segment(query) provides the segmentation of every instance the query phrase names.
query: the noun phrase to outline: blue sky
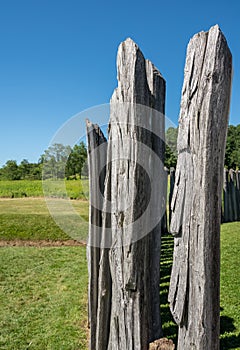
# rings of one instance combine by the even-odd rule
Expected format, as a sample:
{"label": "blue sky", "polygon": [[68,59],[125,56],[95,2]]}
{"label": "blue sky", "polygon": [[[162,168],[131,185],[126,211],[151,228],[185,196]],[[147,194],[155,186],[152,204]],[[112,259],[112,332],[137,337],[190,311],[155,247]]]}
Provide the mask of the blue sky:
{"label": "blue sky", "polygon": [[166,115],[177,125],[179,109],[186,49],[189,40],[196,33],[218,23],[226,37],[233,55],[234,73],[230,119],[231,124],[240,124],[240,26],[239,22],[240,4],[239,0],[219,1],[204,0],[198,1],[177,0],[169,1],[114,1],[46,0],[1,0],[0,5],[0,115],[1,119],[0,138],[0,166],[10,159],[20,161],[24,158],[35,163],[48,145],[56,131],[72,116],[88,108],[108,102],[116,85],[116,54],[119,43],[129,37],[136,41],[146,58],[150,59],[160,70],[167,82]]}

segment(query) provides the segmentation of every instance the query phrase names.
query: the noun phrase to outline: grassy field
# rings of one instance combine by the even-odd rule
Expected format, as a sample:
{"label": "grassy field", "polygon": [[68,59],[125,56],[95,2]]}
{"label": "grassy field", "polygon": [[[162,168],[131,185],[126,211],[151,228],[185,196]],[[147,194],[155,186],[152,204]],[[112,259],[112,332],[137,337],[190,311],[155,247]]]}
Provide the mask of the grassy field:
{"label": "grassy field", "polygon": [[23,350],[27,349],[42,350],[74,350],[87,349],[87,276],[86,253],[84,247],[35,248],[18,247],[0,248],[0,350]]}
{"label": "grassy field", "polygon": [[[87,277],[86,252],[85,247],[64,247],[44,248],[22,247],[2,247],[0,253],[0,349],[9,350],[20,350],[27,349],[42,350],[46,349],[87,350],[86,340],[87,334],[86,324],[87,316]],[[221,350],[240,349],[240,294],[239,285],[240,275],[238,246],[239,248],[240,223],[222,224],[221,243]],[[48,212],[43,198],[24,198],[20,199],[0,199],[0,239],[51,239],[64,240],[70,238],[56,226]],[[173,322],[168,306],[167,297],[172,259],[173,240],[171,236],[164,235],[162,241],[161,282],[161,304],[164,335],[176,341],[177,328]],[[88,201],[71,201],[77,212],[88,219]]]}
{"label": "grassy field", "polygon": [[239,256],[240,236],[240,222],[234,223],[222,224],[221,245],[221,335],[221,341],[222,349],[240,349],[240,260]]}
{"label": "grassy field", "polygon": [[[0,239],[5,240],[17,239],[28,240],[28,239],[35,240],[41,240],[45,239],[52,240],[66,240],[72,237],[64,233],[57,225],[49,213],[45,200],[42,198],[16,198],[12,199],[0,199]],[[78,234],[81,239],[86,239],[88,227],[88,202],[81,200],[72,200],[70,203],[83,220],[82,225],[78,225]],[[62,219],[67,220],[67,218],[72,216],[72,213],[64,212],[65,207],[68,202],[62,199],[58,199],[57,202],[63,208]]]}
{"label": "grassy field", "polygon": [[[83,180],[59,181],[44,181],[44,187],[46,192],[49,196],[53,196],[61,198],[66,198],[66,191],[67,195],[70,199],[84,199],[88,198],[89,191],[88,188],[88,179],[81,179]],[[8,181],[2,180],[0,183],[0,198],[11,198],[34,197],[43,197],[44,195],[42,184],[42,180],[24,180]]]}

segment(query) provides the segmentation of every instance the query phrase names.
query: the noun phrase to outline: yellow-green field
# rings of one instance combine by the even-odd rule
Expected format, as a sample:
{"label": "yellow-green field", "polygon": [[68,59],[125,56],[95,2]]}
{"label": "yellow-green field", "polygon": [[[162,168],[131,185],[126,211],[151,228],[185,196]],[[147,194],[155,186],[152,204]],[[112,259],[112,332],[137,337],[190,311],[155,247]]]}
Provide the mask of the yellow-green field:
{"label": "yellow-green field", "polygon": [[[65,181],[58,180],[54,181],[50,180],[46,180],[43,182],[40,180],[18,180],[14,181],[2,180],[0,182],[0,198],[12,198],[35,197],[43,197],[44,195],[56,197],[60,198],[83,199],[87,199],[89,194],[88,185],[88,179],[77,180],[73,180]],[[42,187],[44,183],[44,188]]]}

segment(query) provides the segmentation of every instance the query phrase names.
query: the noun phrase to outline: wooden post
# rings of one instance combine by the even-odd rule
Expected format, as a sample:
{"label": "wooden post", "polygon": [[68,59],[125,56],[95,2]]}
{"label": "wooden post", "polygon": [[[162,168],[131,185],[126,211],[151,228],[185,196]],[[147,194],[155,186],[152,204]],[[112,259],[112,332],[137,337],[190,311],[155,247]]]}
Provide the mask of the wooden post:
{"label": "wooden post", "polygon": [[178,159],[175,184],[172,202],[172,217],[170,230],[175,236],[174,255],[169,294],[170,307],[174,318],[179,326],[178,343],[178,350],[219,350],[220,306],[220,238],[221,204],[223,181],[224,158],[227,130],[230,99],[232,68],[232,58],[225,39],[218,26],[214,26],[209,31],[196,34],[189,43],[187,53],[179,123],[178,146]]}
{"label": "wooden post", "polygon": [[161,229],[161,234],[168,233],[168,223],[167,206],[167,196],[168,182],[168,178],[169,172],[167,168],[165,166],[164,171],[164,180],[163,184],[164,192],[164,197],[166,205],[165,204],[166,208],[164,214],[162,218]]}
{"label": "wooden post", "polygon": [[171,204],[173,193],[174,186],[175,182],[175,170],[172,166],[170,169],[170,183],[169,200],[169,228],[171,223],[171,219],[172,213]]}
{"label": "wooden post", "polygon": [[[108,159],[114,160],[111,167],[111,198],[116,204],[111,216],[112,232],[112,243],[109,253],[109,257],[112,280],[111,321],[108,350],[147,350],[149,343],[162,335],[160,312],[159,287],[160,277],[161,220],[151,230],[151,223],[157,207],[160,213],[163,200],[163,187],[161,190],[161,180],[164,176],[163,162],[164,150],[164,131],[165,82],[160,74],[150,61],[146,61],[138,46],[130,39],[128,39],[119,46],[117,62],[118,68],[118,86],[111,99],[111,108]],[[144,214],[145,220],[139,225],[133,226]],[[149,202],[150,209],[149,216],[144,213]],[[154,154],[160,159],[160,163],[154,161]],[[151,107],[157,111],[147,110],[144,106]],[[144,164],[151,171],[147,174]]]}
{"label": "wooden post", "polygon": [[229,184],[230,190],[231,205],[232,211],[232,220],[233,222],[238,220],[238,209],[237,192],[237,191],[236,172],[232,169],[230,169],[229,174],[230,180]]}
{"label": "wooden post", "polygon": [[240,171],[236,171],[236,188],[237,196],[238,212],[237,219],[239,222],[240,218]]}
{"label": "wooden post", "polygon": [[[161,214],[166,206],[166,198],[164,198],[164,163],[165,121],[164,117],[165,99],[165,82],[161,75],[151,62],[146,60],[136,44],[130,38],[119,46],[117,62],[118,68],[118,86],[111,98],[109,131],[104,188],[104,201],[102,205],[100,250],[91,249],[88,256],[89,264],[89,271],[97,271],[90,275],[90,289],[91,341],[90,350],[147,350],[149,343],[161,337],[162,333],[160,313],[160,295],[159,291],[160,277],[161,223]],[[98,179],[97,173],[100,166],[96,159],[91,160],[91,151],[89,156],[92,166],[89,171],[91,179],[90,186]],[[90,227],[90,237],[94,232],[94,228]],[[91,295],[91,288],[95,289]]]}
{"label": "wooden post", "polygon": [[88,314],[90,333],[90,349],[96,349],[96,333],[97,323],[98,301],[99,264],[101,251],[99,242],[101,230],[103,225],[102,214],[102,210],[103,204],[98,192],[98,190],[104,191],[104,185],[106,173],[105,169],[107,152],[107,141],[98,125],[94,124],[87,120],[86,123],[87,128],[88,150],[88,160],[90,179],[89,187],[90,203],[94,203],[89,208],[89,236],[87,250],[89,282],[88,289]]}
{"label": "wooden post", "polygon": [[229,203],[230,198],[229,191],[229,173],[227,169],[225,167],[224,169],[224,173],[223,190],[223,214],[224,220],[222,220],[226,223],[230,221],[229,216],[229,212],[230,208]]}

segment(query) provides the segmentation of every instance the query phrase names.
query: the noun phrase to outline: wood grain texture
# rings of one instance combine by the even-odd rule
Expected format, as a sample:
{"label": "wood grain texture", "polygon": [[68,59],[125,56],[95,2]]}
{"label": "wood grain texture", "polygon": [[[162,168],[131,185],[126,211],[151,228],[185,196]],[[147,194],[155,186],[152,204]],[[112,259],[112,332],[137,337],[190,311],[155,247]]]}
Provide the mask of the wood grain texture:
{"label": "wood grain texture", "polygon": [[[151,169],[150,188],[153,184],[151,179],[157,176],[161,179],[163,172],[163,163],[161,168],[153,163],[152,154],[153,150],[163,161],[164,149],[164,115],[157,120],[151,117],[151,113],[147,116],[136,110],[136,104],[152,107],[158,111],[164,113],[165,97],[165,83],[160,74],[151,62],[146,60],[136,44],[130,39],[128,39],[119,46],[117,62],[118,68],[118,87],[114,92],[111,101],[111,112],[110,123],[111,127],[109,137],[110,145],[108,149],[110,159],[117,159],[112,163],[111,174],[111,199],[118,204],[111,220],[112,226],[112,244],[109,254],[112,283],[112,304],[110,334],[108,350],[147,350],[149,342],[161,336],[160,302],[159,298],[161,227],[160,223],[149,233],[151,216],[147,217],[140,230],[148,232],[143,238],[134,240],[138,234],[130,224],[143,214],[147,203],[149,192],[151,196],[155,196],[155,206],[160,208],[162,196],[157,197],[153,187],[149,189],[149,183],[146,178],[144,171],[138,164],[142,156],[141,151],[141,143],[149,146],[148,159]],[[156,130],[156,135],[161,135],[161,141],[150,133],[148,129]],[[146,118],[144,122],[145,128],[139,127],[139,118]],[[124,208],[120,207],[125,202],[128,197],[128,205]],[[125,104],[122,110],[121,103]]]}
{"label": "wood grain texture", "polygon": [[[99,264],[101,252],[99,242],[99,237],[98,237],[100,229],[103,225],[102,214],[101,208],[103,207],[103,203],[101,202],[101,198],[98,194],[99,185],[104,190],[104,185],[106,173],[105,168],[107,153],[107,141],[98,125],[86,120],[88,147],[88,162],[90,178],[89,184],[90,202],[96,205],[90,205],[89,210],[89,237],[87,247],[88,275],[89,275],[88,294],[88,314],[90,333],[90,341],[89,345],[92,350],[96,350],[96,334],[97,324],[98,302],[98,292],[99,270]],[[101,148],[98,146],[102,145]]]}
{"label": "wood grain texture", "polygon": [[[165,130],[164,110],[165,106],[165,82],[161,75],[151,62],[146,60],[136,44],[130,38],[120,45],[117,58],[118,76],[118,88],[114,91],[111,101],[111,110],[109,128],[109,135],[106,159],[107,164],[104,185],[104,200],[101,215],[101,246],[99,250],[91,249],[88,257],[90,273],[94,269],[90,276],[90,314],[96,319],[91,321],[91,350],[147,350],[150,342],[161,337],[162,333],[161,325],[159,288],[160,278],[161,222],[161,217],[154,227],[150,229],[154,216],[160,213],[166,203],[164,196],[164,170],[163,166]],[[100,164],[89,155],[91,169],[90,173],[92,189]],[[149,211],[144,220],[137,226],[132,225],[144,215],[147,207]],[[144,106],[148,107],[147,111],[141,110]],[[95,288],[92,294],[91,288]]]}
{"label": "wood grain texture", "polygon": [[178,349],[183,350],[204,350],[208,349],[219,350],[219,317],[220,303],[219,297],[220,281],[220,229],[224,158],[230,100],[232,69],[232,58],[225,39],[218,26],[214,26],[207,32],[202,32],[195,35],[188,45],[182,93],[178,140],[178,159],[175,183],[171,206],[172,208],[171,231],[175,236],[174,255],[169,294],[169,299],[171,311],[176,322],[179,326]]}
{"label": "wood grain texture", "polygon": [[171,204],[173,193],[175,181],[175,168],[171,167],[170,170],[170,181],[169,198],[169,228],[171,223],[171,219],[172,213]]}

